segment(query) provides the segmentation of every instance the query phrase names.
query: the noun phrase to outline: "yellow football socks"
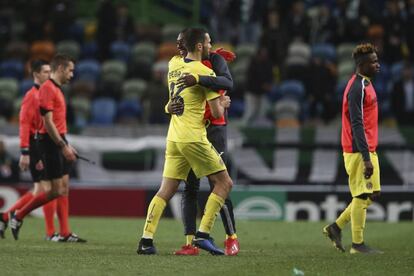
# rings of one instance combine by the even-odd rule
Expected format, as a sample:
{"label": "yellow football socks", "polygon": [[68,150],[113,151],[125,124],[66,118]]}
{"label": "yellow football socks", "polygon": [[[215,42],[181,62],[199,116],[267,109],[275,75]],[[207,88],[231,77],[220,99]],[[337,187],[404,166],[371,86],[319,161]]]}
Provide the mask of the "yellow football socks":
{"label": "yellow football socks", "polygon": [[353,198],[352,202],[351,213],[352,238],[352,242],[357,244],[361,244],[364,240],[363,238],[363,234],[365,226],[366,216],[366,210],[369,204],[368,200],[366,200],[358,198]]}
{"label": "yellow football socks", "polygon": [[194,238],[194,235],[186,235],[186,245],[192,245],[192,242]]}
{"label": "yellow football socks", "polygon": [[154,196],[148,208],[146,221],[144,227],[143,236],[141,237],[148,239],[153,239],[153,236],[156,231],[160,217],[161,217],[164,210],[166,206],[166,201],[160,197],[158,196]]}
{"label": "yellow football socks", "polygon": [[207,201],[205,208],[204,214],[201,220],[199,231],[204,233],[208,233],[209,234],[214,224],[217,215],[220,210],[224,204],[225,200],[219,196],[213,193],[211,193]]}
{"label": "yellow football socks", "polygon": [[351,219],[351,211],[352,201],[340,215],[337,219],[336,222],[336,223],[340,229],[343,229],[346,225]]}

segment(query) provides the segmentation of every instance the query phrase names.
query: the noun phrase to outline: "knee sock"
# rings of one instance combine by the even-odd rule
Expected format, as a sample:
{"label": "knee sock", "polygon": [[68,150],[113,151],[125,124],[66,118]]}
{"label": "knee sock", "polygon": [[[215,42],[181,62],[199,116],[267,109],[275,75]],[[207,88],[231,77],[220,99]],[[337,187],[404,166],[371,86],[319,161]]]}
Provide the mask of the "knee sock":
{"label": "knee sock", "polygon": [[351,213],[352,236],[352,242],[356,244],[360,244],[364,242],[363,234],[365,226],[366,214],[366,210],[368,206],[368,201],[363,199],[357,198],[353,198],[352,202]]}
{"label": "knee sock", "polygon": [[166,201],[160,197],[156,195],[157,196],[154,196],[150,203],[148,207],[147,215],[142,237],[146,239],[153,239],[153,237],[156,231],[158,224],[159,221],[166,206]]}
{"label": "knee sock", "polygon": [[220,209],[220,213],[225,230],[226,234],[226,238],[235,234],[236,232],[234,216],[232,201],[228,198],[227,198],[221,210]]}
{"label": "knee sock", "polygon": [[26,193],[16,201],[14,205],[13,205],[7,210],[3,213],[3,221],[7,222],[9,219],[9,213],[20,209],[25,205],[32,199],[33,199],[34,195],[30,191]]}
{"label": "knee sock", "polygon": [[56,210],[56,199],[44,204],[43,206],[43,210],[45,221],[46,231],[46,235],[50,237],[51,236],[55,233],[54,221],[54,217]]}
{"label": "knee sock", "polygon": [[20,210],[16,212],[16,218],[19,220],[21,220],[28,214],[33,210],[41,206],[50,201],[48,194],[44,193],[46,192],[42,192],[32,198],[27,204],[23,206]]}
{"label": "knee sock", "polygon": [[68,196],[61,196],[56,199],[57,203],[57,214],[59,222],[60,228],[60,236],[65,237],[69,235],[71,233],[69,227],[69,203]]}
{"label": "knee sock", "polygon": [[342,230],[351,219],[351,215],[352,201],[351,201],[344,211],[343,211],[337,219],[336,222],[337,226]]}
{"label": "knee sock", "polygon": [[209,234],[210,233],[215,221],[217,215],[220,210],[224,204],[225,200],[221,197],[213,193],[211,193],[208,199],[205,207],[205,211],[200,223],[199,232],[205,233]]}

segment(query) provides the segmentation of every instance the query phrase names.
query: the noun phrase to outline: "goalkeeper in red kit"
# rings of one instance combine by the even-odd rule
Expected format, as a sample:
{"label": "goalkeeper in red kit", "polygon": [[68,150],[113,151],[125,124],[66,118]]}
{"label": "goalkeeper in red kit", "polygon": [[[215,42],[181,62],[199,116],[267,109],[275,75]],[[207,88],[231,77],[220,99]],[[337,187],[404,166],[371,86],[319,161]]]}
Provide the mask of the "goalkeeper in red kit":
{"label": "goalkeeper in red kit", "polygon": [[[185,87],[192,86],[197,84],[218,91],[222,94],[224,94],[233,87],[233,81],[226,62],[234,60],[235,56],[232,52],[220,49],[210,53],[208,59],[201,61],[204,65],[212,69],[215,73],[217,77],[207,76],[202,76],[191,74],[185,76],[178,80],[177,86]],[[185,187],[182,199],[182,205],[183,221],[185,229],[186,243],[182,248],[173,253],[177,255],[199,255],[199,250],[191,244],[196,232],[197,202],[197,197],[200,185],[200,181],[191,170],[185,183]],[[207,138],[221,155],[225,163],[227,160],[227,136],[226,131],[227,119],[225,115],[216,120],[212,115],[208,104],[207,103],[204,118],[206,122]],[[227,198],[223,207],[220,211],[221,216],[226,233],[226,238],[224,243],[225,247],[224,253],[227,255],[237,255],[239,251],[239,244],[236,233],[232,201]],[[175,114],[179,114],[184,107],[181,102],[171,102],[167,107],[168,113]],[[183,43],[185,30],[178,35],[177,42],[177,47],[181,56],[186,56],[187,52]]]}

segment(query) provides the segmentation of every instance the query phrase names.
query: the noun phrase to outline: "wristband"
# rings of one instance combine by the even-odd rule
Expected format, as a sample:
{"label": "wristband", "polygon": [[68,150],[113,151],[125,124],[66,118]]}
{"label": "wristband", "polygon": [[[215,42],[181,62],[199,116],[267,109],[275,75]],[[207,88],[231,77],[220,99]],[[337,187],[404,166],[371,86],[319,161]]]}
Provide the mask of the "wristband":
{"label": "wristband", "polygon": [[21,154],[24,155],[29,155],[29,148],[21,148]]}

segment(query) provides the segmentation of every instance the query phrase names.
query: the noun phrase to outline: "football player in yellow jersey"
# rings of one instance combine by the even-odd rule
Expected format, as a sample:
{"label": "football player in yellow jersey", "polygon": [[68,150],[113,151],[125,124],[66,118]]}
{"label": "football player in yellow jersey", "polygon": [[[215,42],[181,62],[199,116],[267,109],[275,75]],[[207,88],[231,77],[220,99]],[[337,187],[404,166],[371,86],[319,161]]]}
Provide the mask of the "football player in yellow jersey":
{"label": "football player in yellow jersey", "polygon": [[214,255],[224,255],[224,251],[216,247],[212,239],[209,235],[215,221],[217,214],[222,207],[232,187],[232,181],[220,156],[207,138],[204,119],[205,104],[207,100],[213,116],[217,118],[223,116],[225,110],[230,104],[230,98],[198,85],[186,88],[177,88],[176,82],[180,76],[191,73],[198,75],[210,75],[214,76],[214,72],[201,63],[202,58],[207,56],[211,47],[211,39],[204,29],[196,28],[191,28],[186,31],[184,44],[189,54],[184,58],[177,56],[172,58],[169,64],[168,80],[169,86],[170,100],[184,102],[184,109],[178,115],[172,115],[168,132],[162,183],[157,193],[153,198],[148,208],[146,222],[144,226],[142,237],[138,245],[137,254],[155,254],[156,250],[152,240],[160,218],[167,203],[176,192],[181,181],[186,179],[191,168],[198,178],[207,176],[214,187],[207,201],[199,229],[193,241],[194,245],[209,252]]}

